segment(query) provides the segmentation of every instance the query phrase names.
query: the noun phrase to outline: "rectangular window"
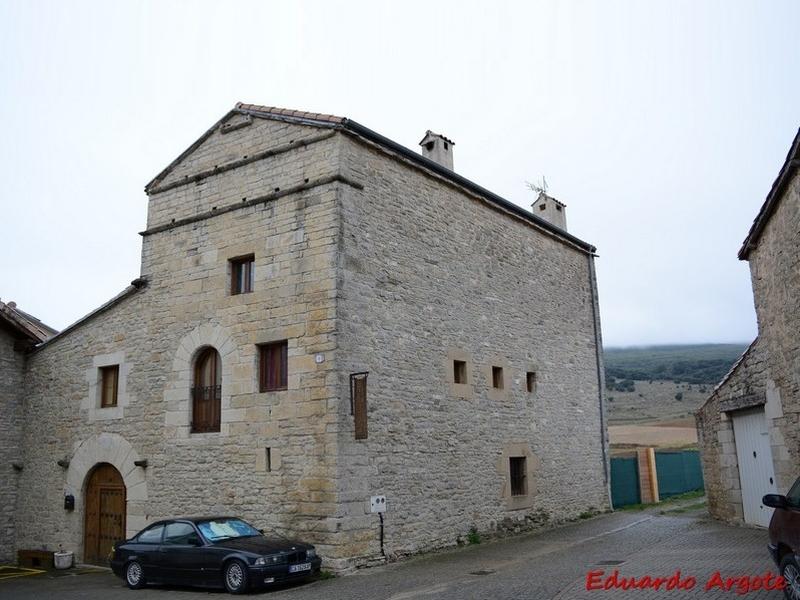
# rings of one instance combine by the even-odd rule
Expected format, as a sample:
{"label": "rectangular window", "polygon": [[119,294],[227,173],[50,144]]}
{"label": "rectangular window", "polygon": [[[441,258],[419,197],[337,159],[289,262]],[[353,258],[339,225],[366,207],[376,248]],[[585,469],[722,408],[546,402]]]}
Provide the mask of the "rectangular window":
{"label": "rectangular window", "polygon": [[117,406],[118,383],[119,375],[119,365],[112,365],[100,368],[101,382],[101,400],[100,404],[101,408]]}
{"label": "rectangular window", "polygon": [[231,272],[231,294],[234,295],[253,292],[254,278],[254,255],[246,256],[230,260]]}
{"label": "rectangular window", "polygon": [[526,386],[528,394],[532,394],[535,392],[536,384],[536,372],[526,372]]}
{"label": "rectangular window", "polygon": [[503,389],[503,367],[492,366],[492,384],[493,388],[498,389]]}
{"label": "rectangular window", "polygon": [[271,449],[272,448],[268,447],[266,448],[265,449],[265,470],[268,472],[272,472]]}
{"label": "rectangular window", "polygon": [[511,488],[511,496],[523,496],[527,494],[526,469],[526,457],[509,457],[509,468]]}
{"label": "rectangular window", "polygon": [[455,384],[466,384],[467,382],[466,361],[454,360],[453,363],[453,380]]}
{"label": "rectangular window", "polygon": [[260,356],[259,383],[259,388],[260,392],[283,390],[287,389],[287,366],[288,344],[286,340],[259,346]]}

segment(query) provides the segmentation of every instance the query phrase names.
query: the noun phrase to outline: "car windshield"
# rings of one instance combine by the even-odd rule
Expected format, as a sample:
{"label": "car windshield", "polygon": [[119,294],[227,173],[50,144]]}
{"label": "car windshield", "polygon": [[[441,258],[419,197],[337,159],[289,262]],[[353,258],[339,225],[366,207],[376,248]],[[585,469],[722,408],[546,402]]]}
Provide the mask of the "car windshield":
{"label": "car windshield", "polygon": [[259,531],[240,519],[228,518],[224,519],[209,520],[198,522],[197,525],[204,537],[211,542],[235,538],[248,537],[260,535]]}

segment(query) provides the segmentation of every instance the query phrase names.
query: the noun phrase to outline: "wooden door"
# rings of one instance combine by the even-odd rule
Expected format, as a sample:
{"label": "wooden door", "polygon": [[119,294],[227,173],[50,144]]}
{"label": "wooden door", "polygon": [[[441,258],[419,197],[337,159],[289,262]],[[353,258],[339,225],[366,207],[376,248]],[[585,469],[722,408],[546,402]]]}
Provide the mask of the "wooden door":
{"label": "wooden door", "polygon": [[126,525],[126,490],[121,474],[111,464],[100,464],[90,474],[86,490],[85,513],[84,562],[105,565],[114,543],[125,539]]}

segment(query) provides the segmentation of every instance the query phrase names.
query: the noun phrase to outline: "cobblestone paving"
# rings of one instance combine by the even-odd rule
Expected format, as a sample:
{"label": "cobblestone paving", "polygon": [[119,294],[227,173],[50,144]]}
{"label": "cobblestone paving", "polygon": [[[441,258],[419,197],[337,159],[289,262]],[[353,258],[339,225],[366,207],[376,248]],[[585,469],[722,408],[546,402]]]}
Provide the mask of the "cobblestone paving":
{"label": "cobblestone paving", "polygon": [[[782,593],[759,591],[741,595],[735,591],[703,590],[708,577],[717,570],[724,577],[776,573],[766,551],[766,532],[761,529],[731,527],[710,520],[701,512],[662,515],[652,511],[615,513],[534,535],[528,535],[427,556],[362,571],[350,576],[266,592],[257,596],[278,600],[390,600],[587,599],[624,598],[647,600],[654,598],[716,598],[781,599]],[[119,579],[105,573],[63,577],[35,576],[0,582],[0,598],[27,599],[150,599],[227,597],[221,592],[170,587],[157,587],[135,592],[127,590]],[[609,576],[616,568],[622,577],[669,577],[680,569],[682,577],[693,576],[698,582],[692,590],[586,590],[587,572],[600,569]]]}

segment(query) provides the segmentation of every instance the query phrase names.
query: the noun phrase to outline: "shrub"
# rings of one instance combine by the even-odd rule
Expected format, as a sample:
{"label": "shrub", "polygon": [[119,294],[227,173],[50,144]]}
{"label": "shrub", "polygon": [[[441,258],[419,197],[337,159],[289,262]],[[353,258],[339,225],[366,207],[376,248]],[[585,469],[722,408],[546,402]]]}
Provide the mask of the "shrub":
{"label": "shrub", "polygon": [[470,544],[480,544],[481,540],[480,535],[475,526],[471,527],[467,536],[467,542]]}

